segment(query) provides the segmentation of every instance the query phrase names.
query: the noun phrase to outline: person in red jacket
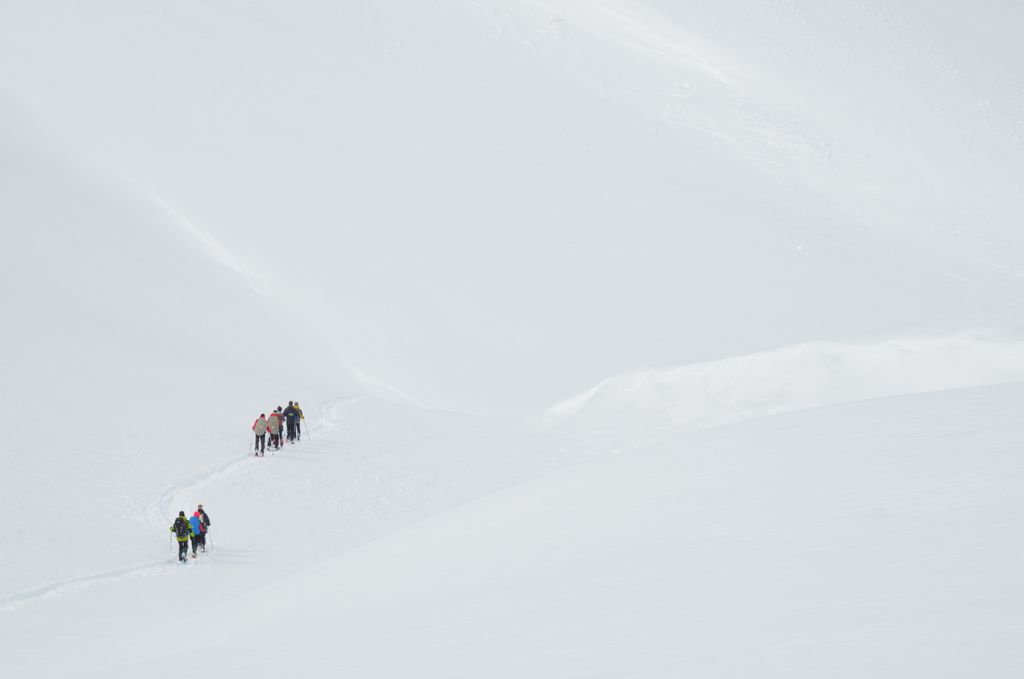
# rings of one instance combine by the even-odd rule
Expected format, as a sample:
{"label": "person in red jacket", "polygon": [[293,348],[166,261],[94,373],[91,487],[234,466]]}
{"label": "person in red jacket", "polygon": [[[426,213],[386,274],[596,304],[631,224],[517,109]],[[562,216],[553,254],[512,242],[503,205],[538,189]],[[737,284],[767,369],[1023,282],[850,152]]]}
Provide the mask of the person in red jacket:
{"label": "person in red jacket", "polygon": [[207,538],[212,522],[204,509],[202,504],[199,504],[196,511],[200,515],[202,534],[200,544],[200,548],[202,552],[206,552]]}
{"label": "person in red jacket", "polygon": [[265,452],[266,442],[266,434],[268,430],[269,424],[265,414],[261,414],[259,418],[253,424],[252,429],[255,433],[255,442],[254,446],[256,456],[263,456]]}

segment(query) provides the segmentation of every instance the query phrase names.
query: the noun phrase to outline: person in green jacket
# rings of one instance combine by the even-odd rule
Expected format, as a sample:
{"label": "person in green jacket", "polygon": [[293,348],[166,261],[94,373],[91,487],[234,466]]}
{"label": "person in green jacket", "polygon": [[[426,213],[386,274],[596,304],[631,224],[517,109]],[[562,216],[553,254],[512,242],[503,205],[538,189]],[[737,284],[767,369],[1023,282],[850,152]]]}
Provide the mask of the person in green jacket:
{"label": "person in green jacket", "polygon": [[187,561],[187,555],[189,539],[191,534],[191,527],[189,521],[186,517],[184,511],[180,511],[178,516],[169,530],[174,533],[179,545],[179,554],[178,552],[179,561],[183,563]]}

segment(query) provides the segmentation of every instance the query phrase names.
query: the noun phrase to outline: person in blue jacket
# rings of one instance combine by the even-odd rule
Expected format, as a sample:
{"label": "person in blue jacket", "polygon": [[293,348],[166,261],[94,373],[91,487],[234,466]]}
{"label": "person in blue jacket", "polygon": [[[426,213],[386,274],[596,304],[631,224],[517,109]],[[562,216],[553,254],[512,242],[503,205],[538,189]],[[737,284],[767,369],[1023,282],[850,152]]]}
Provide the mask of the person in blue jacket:
{"label": "person in blue jacket", "polygon": [[202,540],[202,521],[198,511],[197,510],[189,520],[192,551],[193,558],[197,557],[197,550]]}

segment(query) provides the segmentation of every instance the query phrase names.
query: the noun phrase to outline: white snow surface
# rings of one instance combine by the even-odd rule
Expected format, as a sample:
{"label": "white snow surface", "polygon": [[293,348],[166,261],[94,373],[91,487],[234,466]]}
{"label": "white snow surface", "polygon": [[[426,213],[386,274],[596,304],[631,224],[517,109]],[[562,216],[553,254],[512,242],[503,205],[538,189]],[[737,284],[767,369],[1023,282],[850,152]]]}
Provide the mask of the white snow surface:
{"label": "white snow surface", "polygon": [[[818,340],[848,341],[900,332],[904,326],[1018,308],[1023,302],[1021,206],[1024,96],[1019,86],[1021,6],[1004,0],[958,3],[940,12],[922,2],[725,0],[711,4],[641,0],[351,1],[181,0],[176,2],[8,0],[0,21],[0,90],[53,138],[159,198],[217,242],[266,290],[289,297],[289,306],[352,364],[423,403],[493,416],[528,415],[611,375],[646,365],[697,363]],[[987,28],[972,42],[964,26]]]}
{"label": "white snow surface", "polygon": [[[4,246],[0,383],[8,426],[0,443],[0,505],[7,532],[0,564],[0,677],[488,677],[1018,677],[1024,675],[1024,418],[1024,73],[1024,8],[1002,0],[976,2],[564,0],[93,2],[9,0],[0,4],[0,225]],[[249,449],[253,419],[298,397],[307,415],[304,440],[257,459]],[[171,553],[170,520],[202,502],[213,520],[210,551],[182,567]]]}

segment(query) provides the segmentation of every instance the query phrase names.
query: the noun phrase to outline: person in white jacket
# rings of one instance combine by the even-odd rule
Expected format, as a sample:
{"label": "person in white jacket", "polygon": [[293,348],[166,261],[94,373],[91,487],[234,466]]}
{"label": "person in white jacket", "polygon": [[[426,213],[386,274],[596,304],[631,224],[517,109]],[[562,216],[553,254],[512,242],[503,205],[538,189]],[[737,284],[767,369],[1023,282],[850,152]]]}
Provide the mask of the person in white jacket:
{"label": "person in white jacket", "polygon": [[267,419],[268,425],[268,430],[270,434],[270,444],[275,449],[281,448],[281,436],[283,425],[280,406],[278,409],[272,412]]}
{"label": "person in white jacket", "polygon": [[266,435],[270,424],[265,415],[261,414],[259,418],[254,423],[252,428],[255,433],[255,456],[262,456],[265,454],[266,440]]}

